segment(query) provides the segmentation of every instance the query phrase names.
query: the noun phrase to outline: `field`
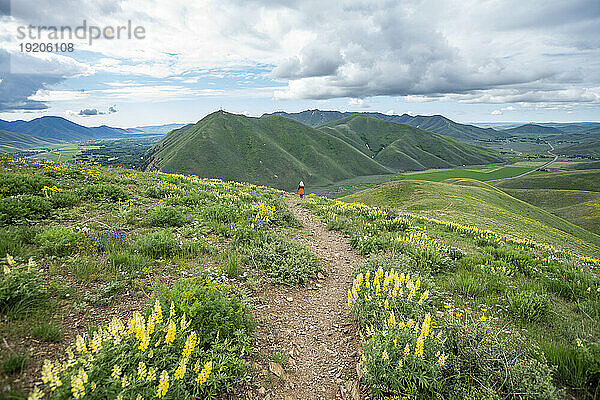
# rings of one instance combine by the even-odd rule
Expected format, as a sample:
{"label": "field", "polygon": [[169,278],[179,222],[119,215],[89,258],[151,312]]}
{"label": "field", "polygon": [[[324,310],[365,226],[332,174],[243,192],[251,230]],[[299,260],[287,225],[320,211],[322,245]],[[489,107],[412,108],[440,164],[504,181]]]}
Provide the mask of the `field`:
{"label": "field", "polygon": [[426,172],[406,173],[399,176],[398,179],[423,180],[427,181],[440,182],[452,178],[460,178],[473,179],[483,181],[498,179],[516,176],[526,172],[534,168],[526,166],[515,166],[512,165],[508,166],[485,167],[480,169],[473,169],[469,168],[463,169],[451,169]]}
{"label": "field", "polygon": [[[4,255],[0,280],[0,332],[3,338],[0,377],[4,398],[92,399],[189,398],[309,398],[319,391],[326,398],[479,399],[592,399],[597,398],[600,361],[600,320],[599,237],[483,183],[464,179],[441,182],[403,180],[384,184],[337,201],[312,195],[301,201],[273,188],[197,177],[75,163],[63,163],[23,158],[0,158],[0,253]],[[370,202],[376,207],[350,201]]]}
{"label": "field", "polygon": [[394,208],[400,210],[455,223],[475,226],[481,229],[489,229],[524,240],[533,240],[547,243],[557,247],[577,251],[584,251],[586,255],[595,256],[600,252],[600,237],[536,207],[507,195],[503,192],[487,184],[476,181],[458,179],[444,182],[408,181],[392,182],[345,197],[342,200]]}
{"label": "field", "polygon": [[533,176],[527,176],[497,183],[496,186],[502,189],[550,189],[573,190],[583,190],[600,192],[600,171],[596,170],[584,170],[580,171],[567,171],[555,172],[544,174],[540,174]]}

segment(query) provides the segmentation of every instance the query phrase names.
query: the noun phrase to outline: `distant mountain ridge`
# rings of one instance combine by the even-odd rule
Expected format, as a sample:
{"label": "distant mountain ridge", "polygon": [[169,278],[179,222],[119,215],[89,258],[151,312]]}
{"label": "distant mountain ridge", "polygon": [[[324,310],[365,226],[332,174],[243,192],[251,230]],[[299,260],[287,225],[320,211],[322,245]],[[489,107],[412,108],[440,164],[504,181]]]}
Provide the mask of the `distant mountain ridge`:
{"label": "distant mountain ridge", "polygon": [[539,125],[537,124],[525,124],[517,127],[504,130],[504,132],[513,135],[520,134],[537,135],[541,136],[558,135],[564,134],[565,132],[555,127]]}
{"label": "distant mountain ridge", "polygon": [[281,111],[271,113],[263,114],[262,117],[266,117],[272,115],[279,115],[294,119],[311,126],[315,127],[326,124],[332,121],[344,118],[353,115],[364,115],[382,120],[410,125],[420,129],[440,134],[459,141],[470,141],[502,139],[510,137],[507,133],[490,128],[483,128],[472,125],[461,124],[453,121],[441,115],[425,116],[418,115],[414,116],[407,114],[398,115],[375,112],[351,112],[329,111],[316,109],[293,113],[289,113]]}
{"label": "distant mountain ridge", "polygon": [[104,138],[111,138],[120,137],[130,132],[129,130],[118,128],[112,128],[105,125],[97,127],[86,127],[73,122],[61,117],[53,116],[45,116],[28,121],[21,120],[11,121],[0,120],[0,129],[5,131],[23,133],[40,138],[66,142],[71,141],[77,141]]}
{"label": "distant mountain ridge", "polygon": [[188,174],[254,183],[293,191],[299,180],[311,185],[326,185],[341,180],[359,176],[395,173],[399,170],[420,170],[430,168],[450,167],[465,164],[484,164],[502,161],[494,151],[458,142],[446,137],[406,125],[381,120],[364,115],[353,115],[316,129],[293,119],[275,115],[256,118],[216,111],[196,123],[173,131],[156,144],[145,156],[147,170],[156,169],[166,172]]}
{"label": "distant mountain ridge", "polygon": [[45,116],[28,121],[21,120],[11,121],[0,120],[0,150],[7,151],[17,151],[39,146],[46,146],[59,143],[103,139],[127,138],[137,135],[141,136],[148,135],[160,135],[165,134],[174,129],[182,126],[185,124],[172,124],[136,127],[124,129],[103,125],[95,127],[89,127],[83,126],[58,116]]}

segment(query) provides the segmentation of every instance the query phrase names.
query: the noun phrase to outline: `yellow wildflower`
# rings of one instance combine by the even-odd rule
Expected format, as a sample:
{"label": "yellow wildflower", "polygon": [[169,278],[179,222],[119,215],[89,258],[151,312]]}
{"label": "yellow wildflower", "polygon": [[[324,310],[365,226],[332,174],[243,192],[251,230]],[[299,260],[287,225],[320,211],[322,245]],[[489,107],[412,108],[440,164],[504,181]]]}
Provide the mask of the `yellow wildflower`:
{"label": "yellow wildflower", "polygon": [[161,323],[163,318],[162,315],[162,310],[161,305],[159,300],[157,299],[153,307],[152,316],[153,318],[156,322]]}
{"label": "yellow wildflower", "polygon": [[90,344],[91,349],[93,353],[98,353],[98,351],[102,349],[102,340],[101,335],[97,332],[95,332],[91,341]]}
{"label": "yellow wildflower", "polygon": [[165,396],[168,390],[169,386],[169,376],[167,371],[163,370],[160,375],[159,383],[157,391],[156,397],[161,398]]}
{"label": "yellow wildflower", "polygon": [[197,337],[196,332],[192,331],[186,340],[184,348],[182,352],[182,357],[187,358],[191,355],[191,353],[194,349],[197,343]]}
{"label": "yellow wildflower", "polygon": [[382,354],[382,359],[387,361],[388,359],[389,361],[389,356],[387,352],[387,348],[386,350],[385,348]]}
{"label": "yellow wildflower", "polygon": [[36,387],[29,395],[27,399],[28,400],[41,400],[44,396],[44,391],[43,393],[40,389]]}
{"label": "yellow wildflower", "polygon": [[143,362],[139,362],[138,365],[137,374],[140,380],[141,379],[145,379],[147,372],[147,368],[145,363]]}
{"label": "yellow wildflower", "polygon": [[410,354],[410,347],[408,343],[407,343],[404,350],[404,355],[407,356]]}
{"label": "yellow wildflower", "polygon": [[438,363],[440,366],[444,366],[448,357],[448,355],[445,355],[443,352],[442,355],[440,355],[438,359]]}
{"label": "yellow wildflower", "polygon": [[423,357],[424,344],[424,340],[422,336],[419,336],[417,339],[417,343],[415,347],[415,355],[421,357]]}
{"label": "yellow wildflower", "polygon": [[62,386],[62,382],[58,375],[58,371],[57,367],[55,367],[53,363],[48,360],[45,360],[42,369],[42,380],[44,384],[48,384],[51,390],[54,391],[58,387]]}
{"label": "yellow wildflower", "polygon": [[79,398],[84,396],[85,394],[85,388],[83,382],[79,377],[75,375],[71,377],[71,391],[74,398]]}
{"label": "yellow wildflower", "polygon": [[114,378],[118,378],[121,376],[122,372],[121,367],[118,365],[114,365],[112,371],[111,376]]}
{"label": "yellow wildflower", "polygon": [[10,256],[7,252],[6,256],[7,262],[9,266],[14,266],[12,265],[16,264],[16,262],[12,256]]}
{"label": "yellow wildflower", "polygon": [[485,315],[482,315],[479,319],[484,322],[488,319],[487,318]]}
{"label": "yellow wildflower", "polygon": [[195,381],[200,385],[204,384],[208,378],[212,370],[212,361],[208,361],[204,366],[202,370],[198,375]]}
{"label": "yellow wildflower", "polygon": [[166,344],[170,344],[174,341],[176,333],[177,327],[176,329],[176,324],[171,320],[169,320],[168,326],[168,330],[164,340]]}
{"label": "yellow wildflower", "polygon": [[171,302],[170,307],[169,318],[174,318],[175,314],[175,306],[173,302]]}
{"label": "yellow wildflower", "polygon": [[185,357],[183,357],[180,361],[177,369],[175,372],[173,380],[175,381],[176,380],[183,379],[184,375],[185,375],[189,358]]}
{"label": "yellow wildflower", "polygon": [[87,352],[87,348],[85,342],[85,340],[79,334],[76,338],[76,349],[79,353],[83,353]]}
{"label": "yellow wildflower", "polygon": [[146,381],[151,382],[155,380],[156,378],[156,368],[152,367],[151,366],[148,370],[146,377]]}

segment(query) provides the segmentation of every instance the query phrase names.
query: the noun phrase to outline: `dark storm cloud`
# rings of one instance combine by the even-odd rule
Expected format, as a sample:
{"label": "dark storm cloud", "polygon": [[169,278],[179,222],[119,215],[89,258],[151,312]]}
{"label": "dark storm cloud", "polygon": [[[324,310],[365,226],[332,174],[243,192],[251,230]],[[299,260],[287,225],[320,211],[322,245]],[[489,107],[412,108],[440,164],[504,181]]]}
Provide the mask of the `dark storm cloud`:
{"label": "dark storm cloud", "polygon": [[39,89],[43,89],[53,84],[59,83],[62,79],[54,76],[47,76],[35,74],[18,74],[0,73],[0,112],[20,110],[42,110],[48,108],[44,102],[29,99],[29,97],[35,94]]}

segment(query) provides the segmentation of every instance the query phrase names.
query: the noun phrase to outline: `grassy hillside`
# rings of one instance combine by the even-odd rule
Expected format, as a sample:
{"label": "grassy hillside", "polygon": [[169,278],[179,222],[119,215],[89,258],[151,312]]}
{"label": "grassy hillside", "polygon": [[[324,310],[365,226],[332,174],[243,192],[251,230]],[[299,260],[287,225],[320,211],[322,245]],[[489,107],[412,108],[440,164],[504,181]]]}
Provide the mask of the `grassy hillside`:
{"label": "grassy hillside", "polygon": [[407,173],[401,175],[397,178],[399,179],[422,180],[440,182],[452,178],[463,178],[474,179],[482,181],[505,178],[519,175],[532,169],[532,167],[526,166],[495,166],[493,167],[487,167],[475,170],[467,168],[461,169],[436,170],[427,172]]}
{"label": "grassy hillside", "polygon": [[389,207],[425,216],[462,224],[475,226],[480,229],[491,229],[502,234],[525,240],[529,239],[550,244],[559,248],[582,252],[588,255],[597,255],[600,250],[600,237],[545,211],[508,195],[492,186],[476,181],[460,179],[441,182],[409,181],[392,182],[342,198],[344,201],[357,202],[384,207]]}
{"label": "grassy hillside", "polygon": [[[4,339],[0,356],[0,398],[25,399],[15,389],[31,390],[35,384],[54,400],[81,397],[96,399],[136,398],[155,398],[160,380],[172,379],[164,399],[217,398],[242,384],[247,375],[255,325],[247,296],[275,283],[301,287],[323,270],[315,255],[291,237],[297,236],[300,224],[284,203],[285,193],[267,187],[159,173],[142,173],[127,169],[40,161],[32,159],[0,157],[0,335]],[[68,354],[69,364],[62,364]]]}
{"label": "grassy hillside", "polygon": [[582,170],[580,171],[566,171],[543,174],[531,175],[509,180],[498,182],[494,185],[503,189],[550,189],[573,190],[583,190],[600,192],[600,170]]}
{"label": "grassy hillside", "polygon": [[[422,217],[423,210],[414,213],[312,196],[305,206],[320,216],[330,229],[341,231],[348,236],[353,247],[370,257],[365,263],[356,267],[353,280],[348,290],[348,301],[359,322],[363,335],[361,355],[364,379],[378,398],[394,395],[400,398],[421,399],[440,398],[457,399],[597,399],[600,394],[600,327],[600,281],[597,271],[600,260],[574,257],[568,252],[561,252],[543,242],[533,242],[514,239],[518,232],[511,232],[511,237],[492,231],[448,222],[451,214],[440,214],[440,219]],[[412,196],[408,181],[383,186],[346,199],[366,200],[395,206]],[[421,191],[423,186],[435,187],[435,194],[456,193],[460,186],[440,183],[414,182],[413,195]],[[496,221],[511,220],[518,215],[497,213]],[[468,223],[476,226],[481,216],[474,210]],[[486,189],[477,183],[471,189]],[[494,194],[487,194],[488,201],[493,202]],[[456,186],[447,190],[443,185]]]}
{"label": "grassy hillside", "polygon": [[420,170],[432,168],[445,168],[461,165],[484,164],[501,161],[500,157],[494,151],[479,147],[457,142],[444,136],[418,129],[407,125],[395,123],[361,115],[354,115],[330,123],[318,129],[337,137],[353,146],[358,150],[391,169],[400,170]]}
{"label": "grassy hillside", "polygon": [[221,112],[216,112],[209,115],[191,127],[185,127],[174,131],[155,146],[150,157],[153,167],[166,172],[186,173],[229,180],[246,181],[290,190],[294,190],[298,182],[302,180],[307,184],[325,184],[355,176],[362,175],[389,173],[388,169],[339,139],[323,133],[291,119],[277,116],[266,118],[253,118]]}
{"label": "grassy hillside", "polygon": [[591,232],[600,235],[600,192],[595,192],[580,190],[537,189],[503,189],[503,191],[514,197],[543,209]]}
{"label": "grassy hillside", "polygon": [[595,141],[591,142],[587,142],[559,147],[556,151],[558,154],[563,155],[574,157],[590,157],[596,159],[600,158],[600,139],[596,139]]}
{"label": "grassy hillside", "polygon": [[58,143],[58,141],[45,139],[40,138],[23,133],[11,132],[0,130],[0,152],[8,153],[36,147],[40,147],[49,146]]}

